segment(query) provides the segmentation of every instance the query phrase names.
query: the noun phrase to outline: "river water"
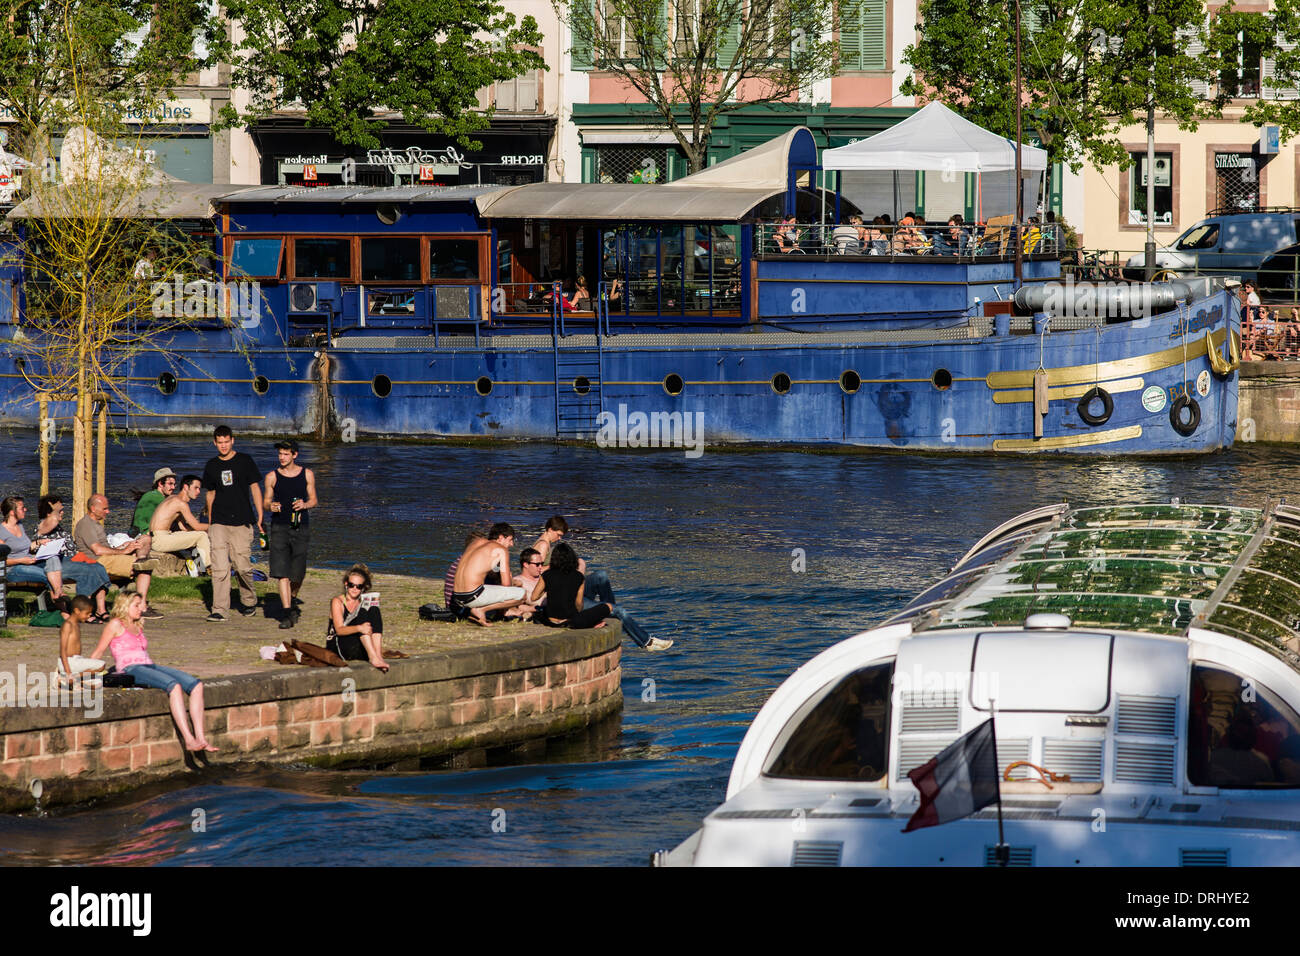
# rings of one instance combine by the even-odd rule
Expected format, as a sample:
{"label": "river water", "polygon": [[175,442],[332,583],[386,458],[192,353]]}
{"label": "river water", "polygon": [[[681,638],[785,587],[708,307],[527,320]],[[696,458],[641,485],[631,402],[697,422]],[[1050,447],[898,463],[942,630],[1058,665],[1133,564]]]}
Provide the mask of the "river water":
{"label": "river water", "polygon": [[[305,446],[300,461],[315,468],[322,505],[314,521],[311,562],[341,568],[361,558],[382,578],[384,570],[440,577],[469,529],[502,519],[533,535],[552,513],[568,517],[571,541],[592,566],[608,570],[620,600],[657,635],[677,641],[667,653],[645,653],[624,642],[622,716],[589,734],[558,742],[514,763],[481,769],[397,773],[230,769],[185,786],[142,792],[86,808],[0,818],[0,858],[9,863],[110,863],[241,865],[643,864],[654,849],[674,847],[722,800],[735,751],[753,715],[781,681],[815,653],[878,622],[939,576],[986,530],[1023,510],[1063,500],[1079,506],[1169,499],[1254,506],[1300,486],[1300,451],[1249,445],[1216,457],[1142,461],[708,451],[696,460],[672,451],[633,453],[540,444],[490,448],[391,443]],[[155,467],[198,472],[212,449],[203,439],[130,438],[110,447],[109,494],[125,509],[131,487],[146,487]],[[6,435],[0,489],[25,493],[33,511],[39,477],[34,432]],[[266,469],[275,463],[269,441],[238,441]],[[70,473],[70,439],[56,447],[52,482]]]}

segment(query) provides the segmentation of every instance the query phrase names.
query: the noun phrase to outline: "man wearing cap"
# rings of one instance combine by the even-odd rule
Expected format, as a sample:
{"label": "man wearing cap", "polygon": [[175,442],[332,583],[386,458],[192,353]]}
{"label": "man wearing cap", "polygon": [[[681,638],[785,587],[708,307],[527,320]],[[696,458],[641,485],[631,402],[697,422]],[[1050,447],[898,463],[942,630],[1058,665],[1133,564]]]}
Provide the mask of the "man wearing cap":
{"label": "man wearing cap", "polygon": [[276,443],[278,467],[265,475],[263,507],[271,515],[268,536],[270,556],[269,576],[277,579],[282,610],[280,625],[282,629],[293,628],[300,615],[295,603],[306,572],[309,537],[309,510],[318,504],[313,470],[297,465],[299,449],[296,440],[283,440]]}
{"label": "man wearing cap", "polygon": [[176,481],[175,473],[169,468],[159,468],[154,474],[152,490],[144,494],[137,503],[132,522],[132,529],[136,535],[147,533],[150,529],[153,512],[163,501],[175,491]]}

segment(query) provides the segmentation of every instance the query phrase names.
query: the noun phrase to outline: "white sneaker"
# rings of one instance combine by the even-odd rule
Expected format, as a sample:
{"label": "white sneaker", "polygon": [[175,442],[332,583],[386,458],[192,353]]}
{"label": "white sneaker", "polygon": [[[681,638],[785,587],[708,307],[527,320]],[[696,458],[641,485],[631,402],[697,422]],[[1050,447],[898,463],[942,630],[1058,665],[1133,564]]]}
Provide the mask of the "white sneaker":
{"label": "white sneaker", "polygon": [[199,572],[198,567],[198,562],[194,559],[187,559],[184,563],[187,574],[191,577],[198,577]]}
{"label": "white sneaker", "polygon": [[652,637],[643,648],[648,651],[665,650],[673,646],[674,642],[672,639],[661,639]]}

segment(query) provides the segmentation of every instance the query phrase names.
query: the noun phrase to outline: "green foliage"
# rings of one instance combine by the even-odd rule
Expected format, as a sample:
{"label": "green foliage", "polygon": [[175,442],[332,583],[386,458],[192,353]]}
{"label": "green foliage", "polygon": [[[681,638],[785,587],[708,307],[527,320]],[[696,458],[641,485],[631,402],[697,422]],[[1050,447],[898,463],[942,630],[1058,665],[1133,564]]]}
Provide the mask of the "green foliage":
{"label": "green foliage", "polygon": [[[1035,133],[1054,162],[1065,162],[1076,172],[1086,163],[1099,167],[1109,164],[1129,165],[1130,159],[1118,133],[1121,126],[1144,121],[1148,102],[1187,129],[1194,129],[1198,118],[1216,113],[1220,103],[1203,103],[1194,84],[1213,80],[1218,66],[1214,55],[1188,52],[1208,40],[1201,0],[1026,0],[1022,4],[1022,74],[1025,139]],[[901,86],[903,93],[948,101],[974,122],[1010,138],[1015,136],[1015,4],[1006,0],[922,0],[918,42],[905,50],[903,58],[915,71]]]}
{"label": "green foliage", "polygon": [[1255,125],[1274,124],[1280,127],[1281,139],[1285,141],[1300,132],[1300,102],[1295,91],[1300,88],[1300,0],[1274,0],[1271,11],[1266,14],[1250,14],[1233,11],[1231,4],[1216,17],[1211,39],[1212,47],[1218,55],[1225,59],[1233,58],[1240,44],[1239,31],[1248,44],[1259,44],[1263,57],[1272,61],[1273,75],[1271,79],[1266,78],[1259,98],[1248,103],[1244,110],[1244,118]]}
{"label": "green foliage", "polygon": [[379,113],[400,110],[405,121],[473,147],[469,134],[488,125],[488,116],[477,109],[477,90],[545,66],[542,56],[523,47],[541,45],[542,36],[530,15],[519,21],[492,0],[330,0],[220,0],[229,17],[240,22],[245,38],[230,51],[233,85],[250,91],[251,106],[241,114],[231,105],[222,110],[221,123],[228,125],[252,122],[276,109],[302,104],[308,126],[327,128],[341,143],[375,149],[385,125]]}
{"label": "green foliage", "polygon": [[598,0],[553,0],[558,14],[571,28],[574,68],[594,68],[616,75],[652,105],[660,122],[674,135],[693,173],[704,167],[709,139],[719,117],[750,104],[806,99],[806,90],[813,83],[836,74],[840,64],[840,44],[829,38],[841,15],[859,23],[858,10],[862,5],[880,6],[878,0]]}
{"label": "green foliage", "polygon": [[[208,0],[167,0],[166,4],[143,0],[0,0],[0,100],[10,106],[15,113],[14,144],[20,152],[38,128],[60,126],[80,117],[69,116],[78,84],[94,90],[97,108],[116,116],[128,108],[146,109],[186,80],[185,75],[212,64],[225,32],[224,19],[210,15]],[[69,35],[78,38],[76,48],[69,41]]]}

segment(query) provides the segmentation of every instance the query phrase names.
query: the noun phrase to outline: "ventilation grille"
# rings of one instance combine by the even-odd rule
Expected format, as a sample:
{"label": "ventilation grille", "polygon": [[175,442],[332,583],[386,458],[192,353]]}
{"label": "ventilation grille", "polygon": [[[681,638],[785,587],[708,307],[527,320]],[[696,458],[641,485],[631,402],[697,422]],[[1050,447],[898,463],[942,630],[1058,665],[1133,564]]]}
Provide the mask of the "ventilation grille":
{"label": "ventilation grille", "polygon": [[1119,696],[1117,706],[1116,732],[1120,734],[1134,734],[1176,737],[1176,698]]}
{"label": "ventilation grille", "polygon": [[1197,849],[1179,848],[1180,867],[1229,867],[1229,849]]}
{"label": "ventilation grille", "polygon": [[901,695],[902,711],[900,733],[929,733],[958,732],[961,700],[957,691],[944,692],[909,692]]}
{"label": "ventilation grille", "polygon": [[[1029,867],[1034,865],[1034,858],[1035,848],[1031,846],[1010,846],[1008,867]],[[998,867],[996,845],[985,845],[985,867]]]}
{"label": "ventilation grille", "polygon": [[470,309],[470,286],[440,286],[435,289],[435,305],[437,312],[437,318],[442,320],[453,319],[467,319],[471,318]]}
{"label": "ventilation grille", "polygon": [[795,841],[793,848],[791,865],[795,867],[836,867],[840,865],[843,843],[837,842]]}
{"label": "ventilation grille", "polygon": [[1045,739],[1043,743],[1043,767],[1050,771],[1069,775],[1072,781],[1085,782],[1102,780],[1103,768],[1104,740],[1099,739]]}
{"label": "ventilation grille", "polygon": [[899,738],[899,755],[896,780],[906,780],[909,771],[923,765],[938,754],[956,739],[955,737],[943,737],[939,738],[919,738],[907,739]]}
{"label": "ventilation grille", "polygon": [[1115,781],[1123,782],[1172,785],[1174,781],[1174,745],[1151,745],[1120,741],[1116,746]]}
{"label": "ventilation grille", "polygon": [[[1019,761],[1028,761],[1030,757],[1031,738],[1025,738],[1003,739],[999,738],[996,742],[999,765],[999,780],[1005,772],[1007,767],[1012,763]],[[1010,779],[1016,780],[1030,779],[1039,775],[1025,767],[1020,767],[1012,771]]]}

